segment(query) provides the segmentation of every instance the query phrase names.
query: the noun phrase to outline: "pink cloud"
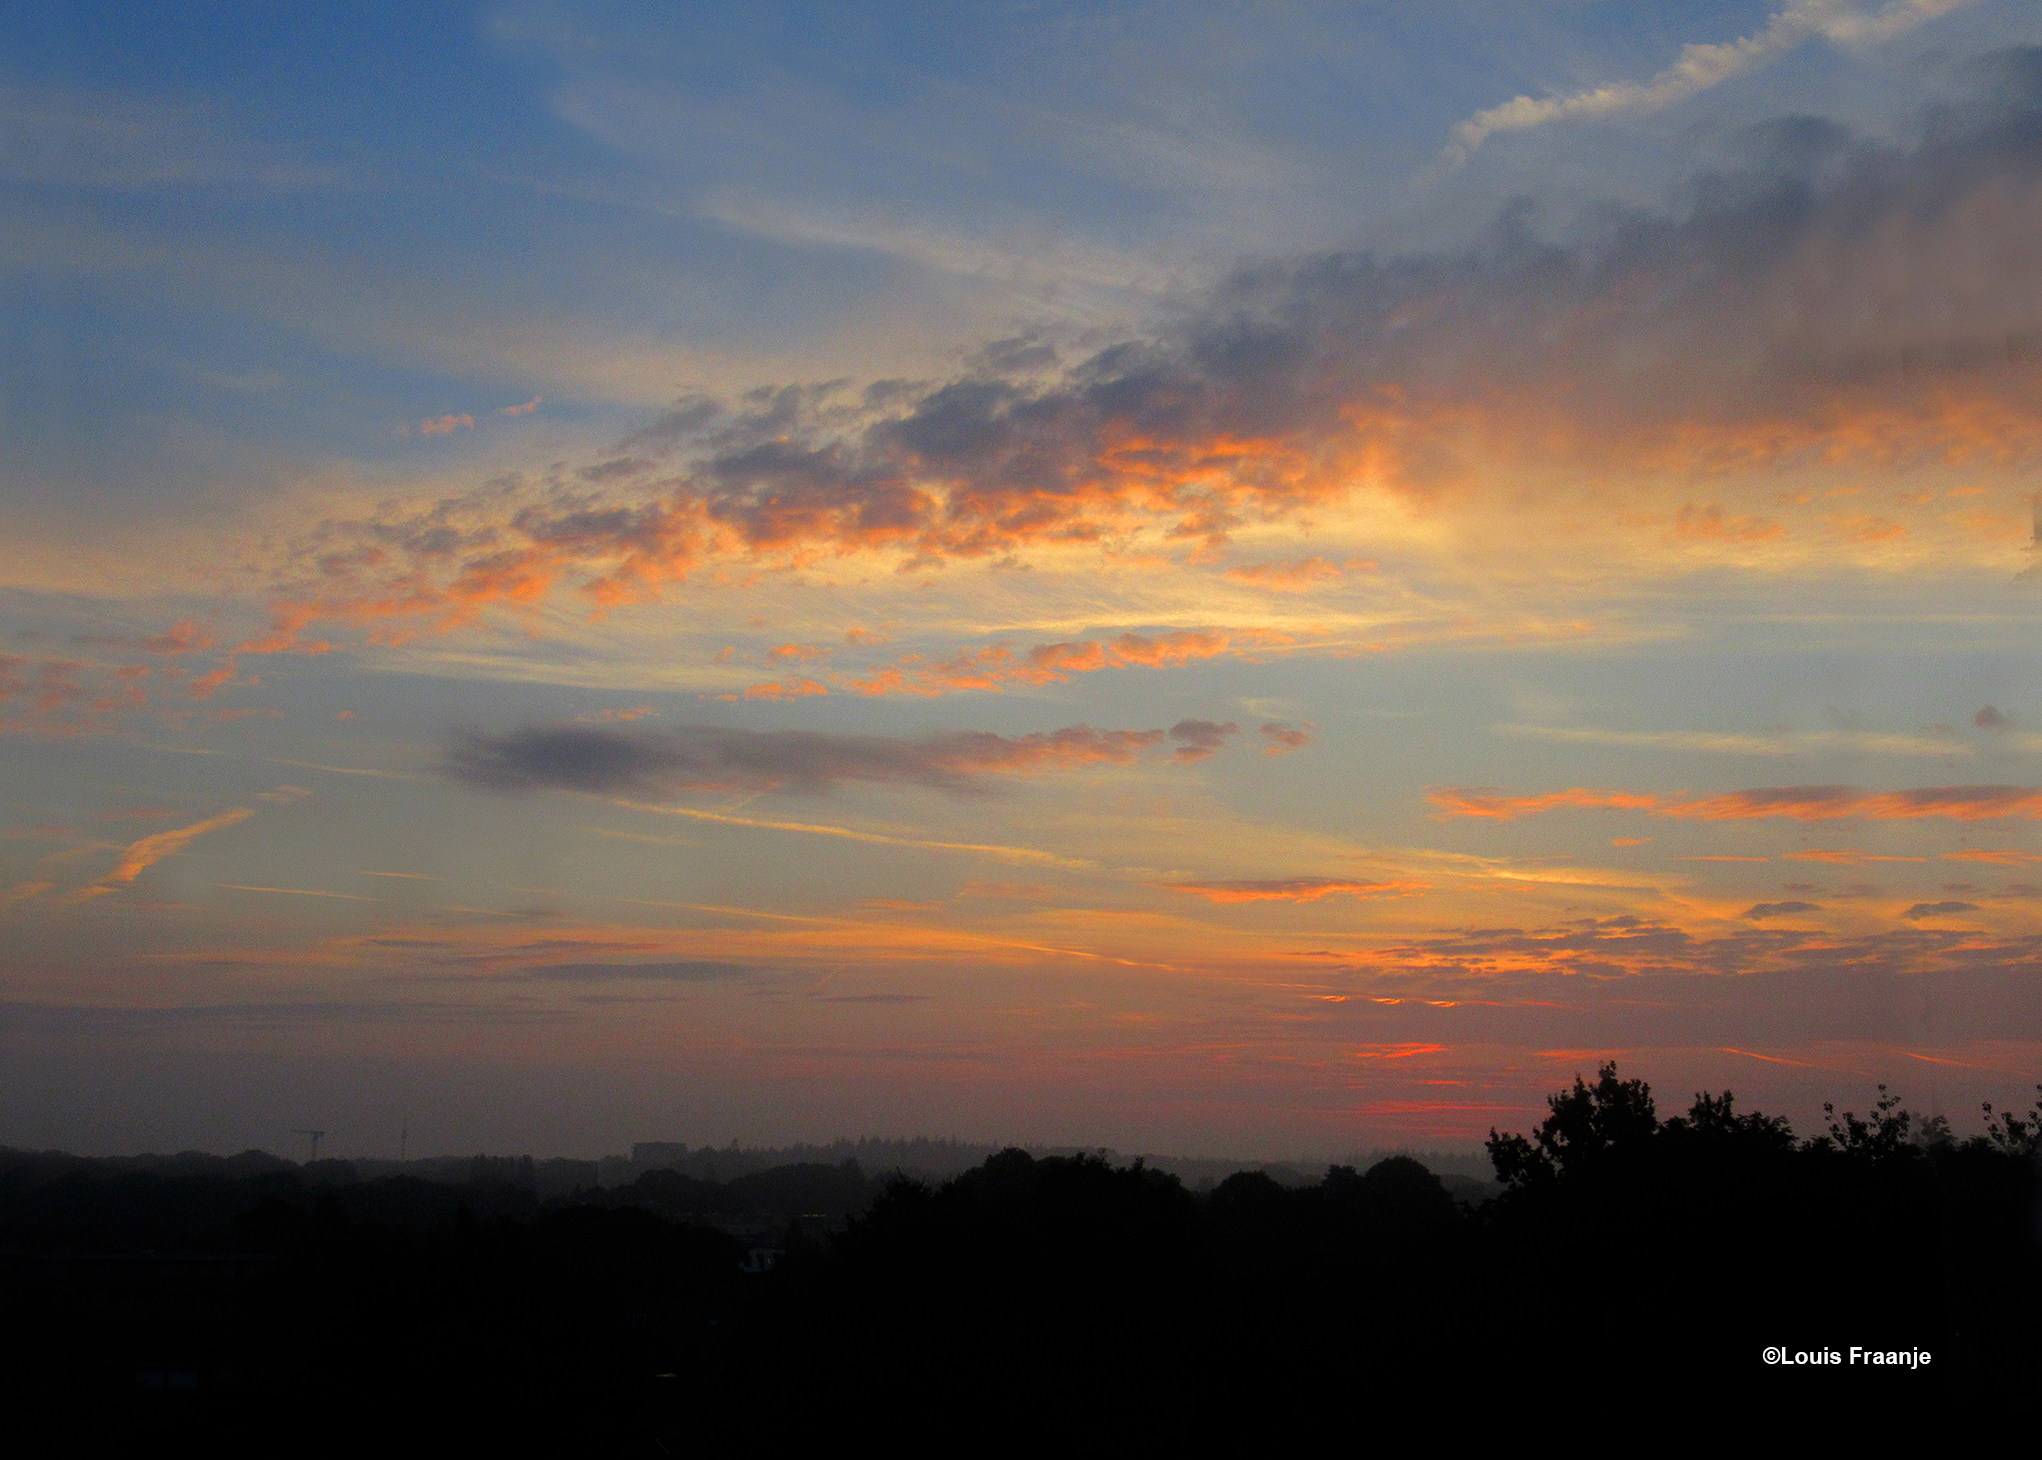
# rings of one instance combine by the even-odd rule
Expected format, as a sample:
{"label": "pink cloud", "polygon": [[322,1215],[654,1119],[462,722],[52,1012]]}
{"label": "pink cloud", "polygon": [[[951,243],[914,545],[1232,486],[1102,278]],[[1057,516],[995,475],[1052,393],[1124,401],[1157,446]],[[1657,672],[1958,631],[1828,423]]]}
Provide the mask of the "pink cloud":
{"label": "pink cloud", "polygon": [[1272,742],[1263,749],[1266,756],[1280,756],[1296,752],[1310,744],[1312,740],[1311,728],[1309,724],[1302,727],[1293,726],[1285,722],[1272,722],[1261,725],[1259,733]]}

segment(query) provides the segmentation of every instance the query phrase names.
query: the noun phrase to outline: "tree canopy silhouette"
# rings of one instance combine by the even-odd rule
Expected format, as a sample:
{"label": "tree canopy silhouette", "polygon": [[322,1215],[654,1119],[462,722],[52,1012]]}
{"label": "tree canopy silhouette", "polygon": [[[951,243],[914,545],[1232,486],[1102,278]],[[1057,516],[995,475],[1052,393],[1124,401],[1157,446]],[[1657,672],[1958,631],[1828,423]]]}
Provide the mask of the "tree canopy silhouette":
{"label": "tree canopy silhouette", "polygon": [[428,1167],[440,1180],[252,1156],[101,1161],[0,1150],[0,1297],[7,1305],[0,1382],[45,1406],[137,1425],[145,1438],[183,1421],[262,1435],[345,1392],[328,1437],[358,1449],[385,1433],[631,1453],[752,1440],[756,1432],[837,1434],[844,1416],[904,1403],[916,1419],[1023,1412],[1108,1386],[1157,1419],[1281,1412],[1304,1396],[1349,1394],[1359,1378],[1405,1406],[1465,1404],[1475,1374],[1606,1405],[1673,1384],[1717,1410],[1814,1394],[1806,1375],[1765,1368],[1765,1344],[1931,1351],[1928,1368],[1830,1375],[1822,1402],[1864,1384],[1867,1404],[2007,1409],[2033,1420],[2042,1280],[2037,1203],[2042,1114],[1985,1109],[1982,1131],[1962,1137],[1881,1089],[1869,1113],[1833,1110],[1810,1137],[1718,1091],[1663,1119],[1649,1085],[1607,1063],[1552,1095],[1535,1130],[1489,1136],[1497,1195],[1458,1201],[1422,1162],[1400,1156],[1291,1183],[1243,1170],[1202,1193],[1145,1164],[1004,1150],[946,1181],[869,1176],[854,1162],[789,1164],[720,1181],[651,1169],[627,1185],[547,1194],[543,1164],[496,1158]]}

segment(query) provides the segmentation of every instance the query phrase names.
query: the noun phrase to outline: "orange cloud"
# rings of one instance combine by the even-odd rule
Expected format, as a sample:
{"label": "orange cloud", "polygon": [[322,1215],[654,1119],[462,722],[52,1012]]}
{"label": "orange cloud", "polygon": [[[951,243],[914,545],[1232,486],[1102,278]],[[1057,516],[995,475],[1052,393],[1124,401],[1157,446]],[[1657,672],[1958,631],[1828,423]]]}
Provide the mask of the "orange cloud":
{"label": "orange cloud", "polygon": [[796,678],[781,682],[769,682],[752,685],[743,692],[743,698],[750,700],[771,700],[776,701],[816,696],[827,696],[830,692],[826,686],[812,679]]}
{"label": "orange cloud", "polygon": [[1742,791],[1661,809],[1657,814],[1707,820],[1748,819],[1784,816],[1802,820],[1853,818],[1892,820],[1943,818],[1963,821],[2042,816],[2042,788],[2003,786],[1964,786],[1915,789],[1883,793],[1867,793],[1844,787],[1817,786],[1768,788]]}
{"label": "orange cloud", "polygon": [[[148,702],[148,692],[132,681],[149,675],[144,666],[122,666],[109,671],[80,661],[49,659],[33,661],[18,656],[0,655],[0,701],[19,700],[25,712],[17,717],[0,717],[0,732],[66,736],[93,734],[108,729],[126,712],[141,708]],[[175,677],[175,668],[165,670],[166,676]]]}
{"label": "orange cloud", "polygon": [[810,660],[828,656],[832,651],[827,647],[789,643],[769,648],[766,656],[769,663],[804,663]]}
{"label": "orange cloud", "polygon": [[180,851],[199,836],[245,821],[255,814],[252,809],[237,807],[191,826],[142,838],[124,848],[114,867],[93,882],[71,893],[64,901],[76,904],[112,893],[132,883],[144,870]]}
{"label": "orange cloud", "polygon": [[535,396],[530,401],[520,404],[499,408],[497,413],[506,416],[518,416],[531,413],[537,410],[543,401],[543,396]]}
{"label": "orange cloud", "polygon": [[196,700],[209,700],[218,690],[234,680],[237,672],[235,662],[230,658],[225,664],[191,681],[187,689],[189,696]]}
{"label": "orange cloud", "polygon": [[[699,559],[706,529],[698,510],[685,505],[554,512],[536,507],[517,508],[506,522],[492,519],[485,505],[465,529],[447,525],[448,503],[396,522],[327,524],[317,537],[356,533],[368,539],[356,552],[321,552],[316,580],[280,594],[272,602],[270,630],[237,646],[236,653],[327,653],[331,644],[302,637],[313,622],[336,621],[368,628],[373,642],[396,644],[422,632],[446,633],[467,626],[492,607],[535,608],[569,576],[579,576],[579,590],[599,612],[655,596],[663,583],[687,577]],[[506,537],[523,538],[522,546],[497,547]]]}
{"label": "orange cloud", "polygon": [[1681,507],[1674,524],[1675,535],[1681,538],[1745,543],[1763,541],[1780,536],[1783,530],[1777,522],[1745,516],[1727,516],[1720,506],[1712,504],[1699,510],[1691,504]]}
{"label": "orange cloud", "polygon": [[1661,804],[1655,796],[1574,788],[1569,790],[1532,796],[1510,796],[1500,792],[1448,789],[1429,791],[1427,799],[1436,809],[1437,818],[1466,817],[1506,820],[1561,809],[1601,809],[1654,810]]}
{"label": "orange cloud", "polygon": [[420,422],[417,428],[422,435],[448,434],[458,429],[472,429],[475,424],[473,417],[467,414],[449,414],[436,418],[428,419]]}
{"label": "orange cloud", "polygon": [[1837,535],[1849,541],[1864,543],[1874,543],[1894,540],[1906,535],[1905,525],[1891,519],[1860,514],[1838,517],[1832,520]]}

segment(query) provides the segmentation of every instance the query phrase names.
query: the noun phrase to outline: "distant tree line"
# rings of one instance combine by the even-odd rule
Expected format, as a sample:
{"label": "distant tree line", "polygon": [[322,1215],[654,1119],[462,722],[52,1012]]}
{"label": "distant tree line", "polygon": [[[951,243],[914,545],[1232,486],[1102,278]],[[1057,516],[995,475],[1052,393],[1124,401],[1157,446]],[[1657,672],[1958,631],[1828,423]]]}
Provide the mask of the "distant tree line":
{"label": "distant tree line", "polygon": [[[946,1182],[867,1173],[855,1162],[805,1163],[714,1182],[671,1169],[546,1197],[514,1164],[473,1163],[438,1181],[252,1156],[103,1162],[0,1151],[0,1383],[43,1413],[70,1416],[108,1446],[201,1431],[222,1452],[265,1450],[287,1424],[294,1449],[346,1453],[390,1440],[643,1455],[841,1427],[995,1417],[1003,1435],[1108,1399],[1152,1436],[1325,1409],[1459,1405],[1509,1391],[1565,1414],[1673,1388],[1710,1404],[1885,1405],[1897,1416],[1955,1405],[2035,1416],[2042,1302],[2041,1112],[1995,1113],[1967,1139],[1887,1097],[1809,1139],[1721,1093],[1662,1121],[1648,1086],[1608,1067],[1554,1095],[1538,1130],[1489,1138],[1502,1192],[1480,1205],[1456,1198],[1422,1163],[1400,1156],[1296,1186],[1244,1171],[1201,1193],[1144,1164],[1006,1150]],[[1927,1350],[1933,1362],[1900,1372],[1765,1365],[1763,1347]]]}

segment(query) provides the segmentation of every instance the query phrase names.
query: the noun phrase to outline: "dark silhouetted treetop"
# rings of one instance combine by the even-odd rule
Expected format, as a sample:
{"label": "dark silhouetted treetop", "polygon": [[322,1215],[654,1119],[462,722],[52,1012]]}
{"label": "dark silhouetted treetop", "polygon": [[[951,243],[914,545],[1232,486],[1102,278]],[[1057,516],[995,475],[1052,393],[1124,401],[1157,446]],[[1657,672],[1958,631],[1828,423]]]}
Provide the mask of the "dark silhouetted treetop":
{"label": "dark silhouetted treetop", "polygon": [[1719,1097],[1699,1091],[1688,1114],[1666,1120],[1662,1132],[1675,1145],[1718,1150],[1730,1149],[1750,1156],[1778,1155],[1795,1149],[1795,1135],[1785,1117],[1768,1117],[1756,1111],[1742,1114],[1735,1111],[1735,1095],[1726,1089]]}
{"label": "dark silhouetted treetop", "polygon": [[1600,1066],[1597,1082],[1591,1087],[1577,1074],[1572,1089],[1548,1097],[1549,1114],[1531,1142],[1519,1135],[1501,1136],[1493,1128],[1487,1146],[1499,1178],[1515,1187],[1538,1185],[1558,1175],[1577,1175],[1638,1153],[1660,1129],[1649,1087],[1641,1080],[1619,1080],[1614,1062]]}
{"label": "dark silhouetted treetop", "polygon": [[1987,1139],[1994,1148],[2009,1154],[2033,1158],[2042,1154],[2042,1083],[2036,1086],[2038,1098],[2026,1117],[2018,1116],[2009,1111],[1995,1115],[1994,1106],[1987,1101],[1982,1108],[1987,1124]]}
{"label": "dark silhouetted treetop", "polygon": [[1815,1138],[1810,1144],[1817,1149],[1831,1149],[1859,1161],[1881,1164],[1912,1159],[1922,1154],[1922,1143],[1913,1136],[1917,1116],[1901,1106],[1900,1097],[1890,1094],[1884,1083],[1878,1085],[1879,1098],[1870,1117],[1863,1119],[1848,1111],[1839,1116],[1832,1102],[1824,1102],[1823,1110],[1829,1121],[1828,1136]]}
{"label": "dark silhouetted treetop", "polygon": [[1259,1171],[1238,1171],[1218,1184],[1207,1196],[1209,1210],[1217,1220],[1248,1220],[1282,1209],[1288,1195],[1284,1187],[1267,1174]]}
{"label": "dark silhouetted treetop", "polygon": [[1397,1229],[1409,1229],[1450,1223],[1459,1216],[1457,1205],[1438,1176],[1416,1159],[1394,1155],[1374,1164],[1348,1188],[1345,1181],[1337,1181],[1330,1170],[1325,1184],[1329,1194],[1344,1187],[1340,1195],[1365,1217]]}

